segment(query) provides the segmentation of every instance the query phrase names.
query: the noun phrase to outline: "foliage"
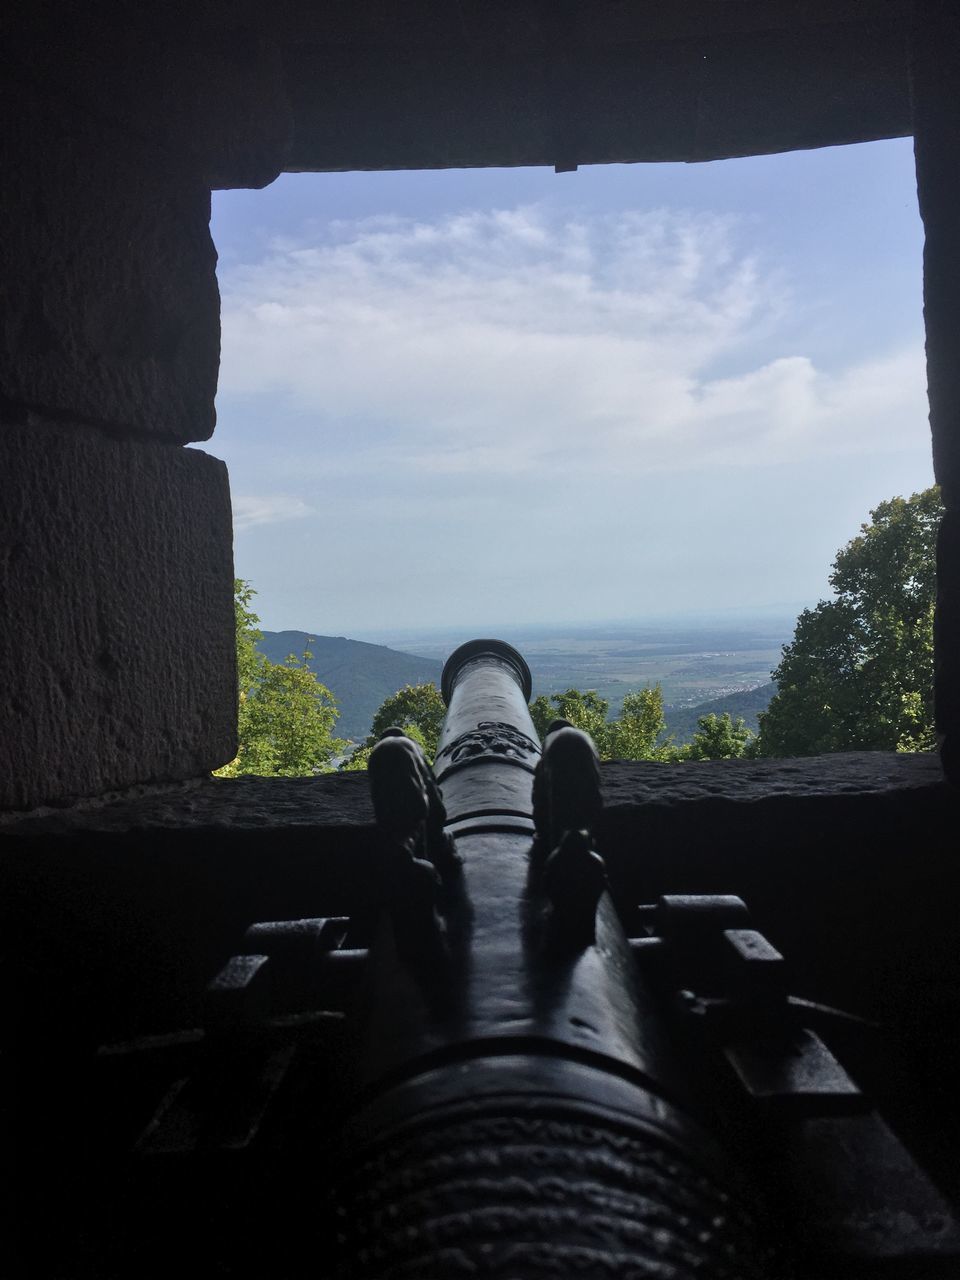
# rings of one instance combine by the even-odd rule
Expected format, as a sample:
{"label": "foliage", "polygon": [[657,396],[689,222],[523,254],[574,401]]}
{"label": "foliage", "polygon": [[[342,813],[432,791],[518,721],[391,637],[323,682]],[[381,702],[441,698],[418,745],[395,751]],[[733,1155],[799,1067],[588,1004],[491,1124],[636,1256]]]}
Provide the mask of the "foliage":
{"label": "foliage", "polygon": [[376,742],[386,729],[396,725],[420,742],[430,759],[434,756],[446,709],[440,693],[433,681],[416,685],[406,685],[384,701],[373,717],[370,736]]}
{"label": "foliage", "polygon": [[721,715],[712,713],[699,717],[697,730],[690,744],[682,750],[683,759],[696,761],[739,758],[744,755],[754,735],[746,727],[742,717],[733,720],[728,712]]}
{"label": "foliage", "polygon": [[355,748],[352,753],[341,762],[338,767],[340,772],[359,771],[365,771],[368,767],[372,746],[365,743]]}
{"label": "foliage", "polygon": [[672,742],[656,745],[666,727],[661,686],[657,684],[628,694],[624,698],[620,716],[607,727],[605,748],[607,757],[628,760],[664,760],[672,758],[675,754]]}
{"label": "foliage", "polygon": [[[630,693],[625,697],[621,716],[612,722],[608,722],[609,703],[593,690],[582,691],[574,688],[550,695],[540,695],[530,706],[531,717],[538,733],[543,739],[550,724],[557,719],[565,720],[589,733],[597,745],[601,758],[648,759],[677,758],[672,744],[656,744],[665,726],[661,688],[657,686]],[[365,769],[373,746],[386,728],[396,726],[421,743],[429,759],[433,759],[445,712],[442,698],[433,683],[405,687],[383,703],[375,715],[370,735],[339,768],[345,771]]]}
{"label": "foliage", "polygon": [[263,633],[258,629],[259,618],[250,606],[255,592],[248,582],[237,579],[234,585],[234,594],[238,687],[240,691],[250,690],[257,681],[264,659],[258,648]]}
{"label": "foliage", "polygon": [[551,722],[562,718],[591,735],[602,759],[663,760],[677,758],[671,742],[657,744],[665,728],[662,692],[660,684],[627,694],[623,701],[621,715],[613,721],[608,720],[609,703],[594,690],[582,691],[572,688],[557,694],[539,696],[530,706],[531,718],[542,739]]}
{"label": "foliage", "polygon": [[539,695],[529,706],[530,715],[536,731],[541,741],[544,739],[551,723],[560,717],[557,709],[547,695]]}
{"label": "foliage", "polygon": [[251,774],[263,776],[305,776],[329,770],[333,756],[344,749],[345,742],[332,736],[337,714],[335,698],[308,668],[309,650],[299,659],[291,655],[282,663],[271,663],[256,647],[261,635],[257,627],[259,619],[250,606],[255,592],[246,581],[236,580],[235,593],[238,687],[238,755],[215,774],[226,777]]}
{"label": "foliage", "polygon": [[550,695],[541,695],[531,704],[530,711],[536,729],[542,739],[553,720],[562,719],[590,734],[600,751],[605,741],[609,703],[594,690],[582,691],[571,688],[563,692]]}
{"label": "foliage", "polygon": [[772,675],[779,689],[761,718],[757,750],[763,755],[788,756],[857,749],[917,751],[933,747],[933,618],[935,591],[935,539],[942,508],[938,489],[934,487],[905,499],[898,497],[879,504],[856,537],[838,552],[829,581],[837,597],[800,613],[793,641],[784,647],[782,660]]}
{"label": "foliage", "polygon": [[336,693],[340,711],[336,732],[341,736],[359,742],[369,733],[372,720],[383,702],[403,686],[433,681],[439,685],[442,664],[435,659],[403,653],[384,646],[341,637],[317,635],[295,630],[276,632],[265,630],[257,648],[271,661],[282,662],[289,653],[301,654],[308,647],[311,653],[310,667],[321,681]]}
{"label": "foliage", "polygon": [[392,727],[398,727],[420,744],[429,760],[433,760],[446,709],[441,695],[433,681],[421,684],[405,686],[384,700],[374,715],[370,733],[364,741],[340,767],[342,771],[366,770],[370,752],[385,730]]}
{"label": "foliage", "polygon": [[758,716],[766,710],[777,689],[771,680],[753,688],[727,693],[695,706],[685,707],[672,707],[668,714],[668,726],[679,744],[690,743],[699,726],[700,717],[710,714],[722,716],[726,711],[734,721],[739,717],[743,718],[746,727],[754,736],[759,731]]}
{"label": "foliage", "polygon": [[[687,747],[676,747],[672,739],[662,740],[666,725],[660,684],[626,694],[619,717],[608,721],[609,703],[594,690],[568,689],[559,693],[538,696],[528,708],[536,730],[542,740],[552,722],[561,718],[590,734],[602,759],[674,761],[730,758],[741,755],[753,737],[740,718],[733,722],[728,714],[701,717],[695,741]],[[391,726],[400,727],[423,746],[429,759],[433,758],[446,707],[433,683],[406,687],[384,701],[375,716],[370,736],[339,766],[343,772],[367,769],[370,752],[382,733]]]}

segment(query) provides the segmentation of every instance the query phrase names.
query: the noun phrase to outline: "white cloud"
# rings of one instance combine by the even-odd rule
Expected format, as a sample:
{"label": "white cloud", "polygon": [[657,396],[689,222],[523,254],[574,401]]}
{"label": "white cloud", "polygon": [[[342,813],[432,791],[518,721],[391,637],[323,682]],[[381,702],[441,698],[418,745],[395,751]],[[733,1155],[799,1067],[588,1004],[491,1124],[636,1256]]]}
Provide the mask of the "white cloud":
{"label": "white cloud", "polygon": [[[661,210],[597,218],[556,218],[535,207],[465,214],[423,223],[391,217],[336,224],[310,241],[276,241],[265,261],[232,269],[224,280],[222,397],[262,392],[274,397],[278,414],[292,409],[316,421],[326,472],[499,475],[644,472],[787,461],[899,449],[926,415],[922,350],[897,351],[845,370],[817,368],[803,351],[785,350],[761,361],[751,351],[761,337],[768,357],[791,297],[782,277],[740,247],[741,229],[729,219]],[[269,514],[276,499],[252,499],[246,525],[303,513]]]}
{"label": "white cloud", "polygon": [[312,514],[312,509],[306,502],[292,495],[280,494],[232,494],[232,500],[234,529],[238,532],[260,525],[270,524],[299,518]]}

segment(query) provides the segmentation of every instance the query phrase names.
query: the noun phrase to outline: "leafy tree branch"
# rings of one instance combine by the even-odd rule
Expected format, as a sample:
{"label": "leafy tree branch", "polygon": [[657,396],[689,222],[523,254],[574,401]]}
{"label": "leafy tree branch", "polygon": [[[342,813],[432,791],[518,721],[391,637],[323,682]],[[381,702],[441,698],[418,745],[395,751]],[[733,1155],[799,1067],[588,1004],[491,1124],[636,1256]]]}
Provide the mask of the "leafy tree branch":
{"label": "leafy tree branch", "polygon": [[255,592],[248,582],[235,581],[235,605],[238,683],[238,755],[214,774],[226,778],[249,774],[264,776],[301,776],[330,771],[334,757],[343,751],[348,744],[332,735],[338,714],[334,696],[306,666],[312,654],[307,649],[300,659],[291,654],[283,663],[271,663],[256,647],[263,634],[258,629],[259,618],[250,606]]}

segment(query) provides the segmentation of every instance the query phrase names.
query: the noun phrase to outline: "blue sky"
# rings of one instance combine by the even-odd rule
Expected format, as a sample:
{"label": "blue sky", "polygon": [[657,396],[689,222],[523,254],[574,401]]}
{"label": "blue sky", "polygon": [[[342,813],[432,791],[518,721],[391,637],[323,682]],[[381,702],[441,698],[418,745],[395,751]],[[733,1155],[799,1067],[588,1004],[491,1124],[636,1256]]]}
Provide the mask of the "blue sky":
{"label": "blue sky", "polygon": [[223,301],[223,344],[217,432],[206,448],[228,463],[234,500],[237,573],[253,583],[263,626],[366,636],[451,623],[488,632],[498,627],[634,619],[729,608],[790,613],[826,594],[830,561],[879,500],[932,484],[924,379],[920,265],[922,242],[909,140],[698,165],[597,166],[559,175],[545,169],[283,176],[266,190],[216,193],[212,221]]}

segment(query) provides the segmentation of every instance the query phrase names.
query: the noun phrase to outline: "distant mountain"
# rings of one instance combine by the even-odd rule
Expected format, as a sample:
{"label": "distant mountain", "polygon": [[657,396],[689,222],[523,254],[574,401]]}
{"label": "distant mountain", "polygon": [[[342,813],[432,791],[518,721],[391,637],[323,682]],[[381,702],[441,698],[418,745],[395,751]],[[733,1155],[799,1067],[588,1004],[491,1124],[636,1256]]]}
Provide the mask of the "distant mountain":
{"label": "distant mountain", "polygon": [[363,739],[369,732],[373,716],[383,700],[405,685],[433,681],[439,687],[442,665],[438,659],[414,656],[379,645],[338,637],[316,636],[300,631],[265,632],[258,648],[273,662],[282,662],[290,653],[300,657],[308,648],[312,655],[308,665],[322,683],[328,687],[337,699],[340,712],[335,731],[338,736],[355,740]]}
{"label": "distant mountain", "polygon": [[758,729],[758,715],[765,711],[776,690],[774,682],[768,682],[754,689],[729,694],[693,707],[665,707],[665,716],[667,723],[667,734],[673,734],[677,745],[691,741],[696,730],[699,717],[711,714],[721,715],[728,711],[732,719],[743,717],[747,728],[756,733]]}

